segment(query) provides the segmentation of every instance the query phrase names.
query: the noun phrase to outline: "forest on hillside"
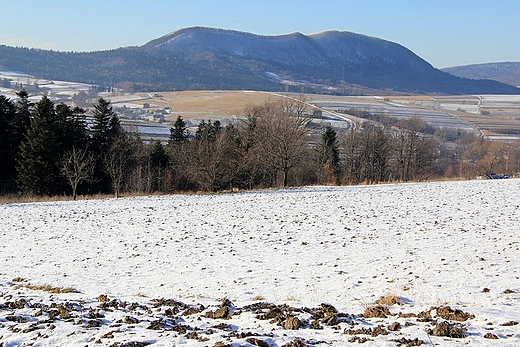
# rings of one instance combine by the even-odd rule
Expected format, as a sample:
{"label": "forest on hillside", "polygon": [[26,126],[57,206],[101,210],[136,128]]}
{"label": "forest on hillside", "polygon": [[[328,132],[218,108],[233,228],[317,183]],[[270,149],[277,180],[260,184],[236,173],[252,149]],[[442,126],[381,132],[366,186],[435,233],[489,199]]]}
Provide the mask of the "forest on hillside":
{"label": "forest on hillside", "polygon": [[[300,63],[275,59],[258,56],[242,56],[228,52],[214,51],[211,47],[203,46],[172,52],[158,48],[129,47],[97,52],[62,52],[0,45],[0,69],[23,72],[39,78],[86,83],[97,86],[102,90],[119,89],[125,92],[188,90],[245,90],[282,91],[345,95],[396,94],[402,93],[413,94],[519,94],[519,88],[489,80],[474,80],[461,78],[435,69],[418,57],[414,57],[414,63],[410,65],[399,56],[390,62],[385,59],[373,58],[385,56],[377,46],[366,50],[373,56],[356,62],[329,57],[322,65],[317,66],[306,58],[312,51],[295,49],[294,53],[290,47],[286,47]],[[330,51],[336,52],[332,41]]]}
{"label": "forest on hillside", "polygon": [[231,61],[220,61],[217,67],[211,68],[211,57],[203,56],[197,60],[191,61],[162,52],[149,51],[137,48],[121,48],[113,50],[83,53],[50,51],[38,49],[18,48],[0,45],[0,68],[16,71],[21,71],[42,78],[86,83],[99,86],[103,88],[117,88],[127,92],[176,90],[215,89],[252,89],[278,91],[283,87],[278,83],[265,78],[256,78],[251,75],[249,68],[237,66]]}
{"label": "forest on hillside", "polygon": [[317,126],[303,99],[283,99],[245,108],[242,120],[224,126],[218,121],[201,121],[195,133],[189,133],[185,121],[179,116],[171,128],[169,141],[165,144],[141,138],[139,134],[123,127],[109,102],[101,97],[95,104],[93,116],[87,123],[84,109],[54,103],[45,96],[35,103],[30,102],[27,93],[21,90],[16,101],[0,95],[0,158],[2,166],[0,173],[0,193],[29,196],[81,195],[92,194],[155,193],[165,193],[207,191],[211,192],[241,189],[257,189],[309,185],[341,185],[420,181],[435,179],[473,178],[497,173],[514,175],[520,171],[520,149],[516,146],[463,134],[449,140],[417,118],[390,123],[370,121],[358,125],[355,130],[342,133],[329,126],[321,127]]}

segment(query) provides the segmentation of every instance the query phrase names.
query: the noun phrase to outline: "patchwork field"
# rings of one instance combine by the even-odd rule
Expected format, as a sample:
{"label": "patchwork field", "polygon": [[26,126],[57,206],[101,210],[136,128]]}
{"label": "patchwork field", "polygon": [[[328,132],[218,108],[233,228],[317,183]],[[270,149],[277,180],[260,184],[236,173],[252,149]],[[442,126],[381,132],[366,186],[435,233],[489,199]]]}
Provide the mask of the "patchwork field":
{"label": "patchwork field", "polygon": [[[350,114],[349,110],[360,110],[383,114],[400,119],[407,119],[416,116],[435,127],[467,132],[499,140],[516,141],[520,140],[520,95],[478,95],[456,96],[342,96],[311,94],[304,94],[309,103],[319,108],[332,118],[327,120],[339,128],[352,129],[351,121],[363,121]],[[147,130],[143,133],[153,132],[154,136],[165,140],[168,136],[171,123],[180,115],[194,127],[202,120],[219,119],[224,122],[242,116],[247,105],[261,104],[269,99],[299,96],[293,94],[250,91],[176,91],[170,92],[124,94],[118,93],[103,93],[99,95],[110,100],[115,107],[124,107],[146,111],[162,110],[167,109],[166,123],[160,124],[141,120],[139,127]],[[30,98],[36,102],[41,96],[41,91],[45,90],[51,99],[60,102],[71,103],[71,99],[75,94],[90,89],[88,84],[38,79],[20,72],[0,71],[0,79],[11,80],[13,84],[33,85],[37,84],[41,89]],[[0,94],[16,100],[15,89],[3,86],[0,90]]]}
{"label": "patchwork field", "polygon": [[[500,95],[472,96],[444,96],[440,97],[420,96],[385,97],[379,96],[332,96],[308,94],[303,96],[312,104],[326,112],[331,111],[355,121],[364,121],[351,115],[351,110],[359,110],[382,114],[401,119],[408,119],[412,117],[418,117],[427,123],[438,128],[444,128],[481,135],[496,139],[515,140],[520,139],[520,97]],[[108,97],[117,105],[124,104],[130,107],[139,107],[145,102],[149,103],[152,109],[170,107],[171,113],[167,120],[174,121],[179,115],[195,124],[202,119],[229,119],[242,116],[245,108],[249,105],[260,104],[269,99],[274,99],[285,96],[293,97],[298,95],[258,92],[232,91],[185,91],[181,92],[167,92],[155,94],[141,94],[139,99],[131,104],[133,96]]]}
{"label": "patchwork field", "polygon": [[445,182],[346,187],[315,187],[210,195],[185,195],[0,205],[0,345],[7,346],[346,346],[363,342],[367,346],[460,346],[518,346],[520,342],[520,216],[519,179]]}

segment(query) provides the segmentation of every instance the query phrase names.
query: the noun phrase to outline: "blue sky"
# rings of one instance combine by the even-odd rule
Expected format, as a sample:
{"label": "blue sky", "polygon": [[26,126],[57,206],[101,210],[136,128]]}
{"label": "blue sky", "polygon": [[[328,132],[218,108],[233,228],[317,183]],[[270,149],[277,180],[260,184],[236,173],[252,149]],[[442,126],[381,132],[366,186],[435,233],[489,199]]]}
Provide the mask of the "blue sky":
{"label": "blue sky", "polygon": [[137,46],[181,28],[196,26],[201,26],[230,29],[264,35],[274,35],[298,32],[305,34],[327,30],[350,31],[395,42],[405,46],[437,68],[478,63],[506,61],[520,61],[520,0],[308,0],[136,0],[0,0],[0,44],[65,51],[87,51],[112,49],[124,46]]}

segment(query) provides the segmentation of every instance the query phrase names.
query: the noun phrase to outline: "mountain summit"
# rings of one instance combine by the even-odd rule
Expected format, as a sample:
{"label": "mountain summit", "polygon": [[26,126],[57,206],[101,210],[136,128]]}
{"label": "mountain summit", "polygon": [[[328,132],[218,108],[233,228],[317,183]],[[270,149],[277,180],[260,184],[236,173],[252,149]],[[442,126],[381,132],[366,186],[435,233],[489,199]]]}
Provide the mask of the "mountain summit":
{"label": "mountain summit", "polygon": [[198,27],[179,30],[147,43],[144,48],[156,48],[177,54],[195,55],[207,52],[242,60],[252,59],[287,66],[304,66],[323,69],[336,68],[336,64],[353,68],[375,63],[383,64],[392,69],[403,67],[424,70],[432,69],[431,65],[417,57],[413,52],[395,43],[350,32],[328,31],[307,35],[297,33],[275,36],[264,36],[235,31]]}
{"label": "mountain summit", "polygon": [[358,85],[370,88],[413,93],[437,93],[456,94],[479,93],[486,91],[492,93],[518,93],[520,90],[488,81],[471,81],[453,76],[436,69],[408,49],[399,44],[368,36],[342,31],[328,31],[307,35],[297,33],[275,36],[264,36],[236,31],[197,27],[178,30],[146,44],[143,48],[172,54],[187,60],[205,62],[217,69],[223,69],[228,73],[239,72],[260,78],[268,76],[272,77],[277,76],[284,81],[297,81],[330,86]]}
{"label": "mountain summit", "polygon": [[481,94],[485,93],[506,94],[520,94],[520,89],[494,81],[471,80],[454,76],[436,69],[408,49],[398,44],[380,39],[344,31],[328,31],[307,35],[297,33],[275,36],[265,36],[235,31],[200,27],[192,27],[179,30],[149,42],[141,47],[122,48],[110,51],[85,53],[65,53],[15,48],[0,46],[0,67],[23,71],[41,77],[70,80],[98,84],[132,85],[133,90],[218,89],[251,89],[277,91],[286,90],[345,94],[374,93],[400,93]]}

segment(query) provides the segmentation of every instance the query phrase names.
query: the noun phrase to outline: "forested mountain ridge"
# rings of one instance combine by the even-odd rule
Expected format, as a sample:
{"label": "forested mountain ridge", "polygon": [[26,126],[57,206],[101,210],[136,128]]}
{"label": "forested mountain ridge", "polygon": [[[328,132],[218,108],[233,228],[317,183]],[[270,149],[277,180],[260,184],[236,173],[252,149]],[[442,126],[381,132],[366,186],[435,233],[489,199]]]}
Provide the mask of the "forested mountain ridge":
{"label": "forested mountain ridge", "polygon": [[250,89],[274,91],[291,91],[322,92],[342,94],[383,93],[498,94],[520,94],[520,89],[494,81],[484,80],[471,80],[454,76],[436,69],[408,49],[396,43],[348,32],[329,31],[308,35],[297,33],[275,36],[264,36],[228,30],[194,27],[179,30],[152,41],[140,47],[129,47],[112,50],[86,53],[62,52],[0,46],[0,68],[25,72],[38,77],[120,87],[129,91],[207,89]]}
{"label": "forested mountain ridge", "polygon": [[474,79],[488,79],[516,86],[520,86],[520,62],[498,62],[492,63],[476,64],[452,67],[441,69],[444,71],[460,77]]}

